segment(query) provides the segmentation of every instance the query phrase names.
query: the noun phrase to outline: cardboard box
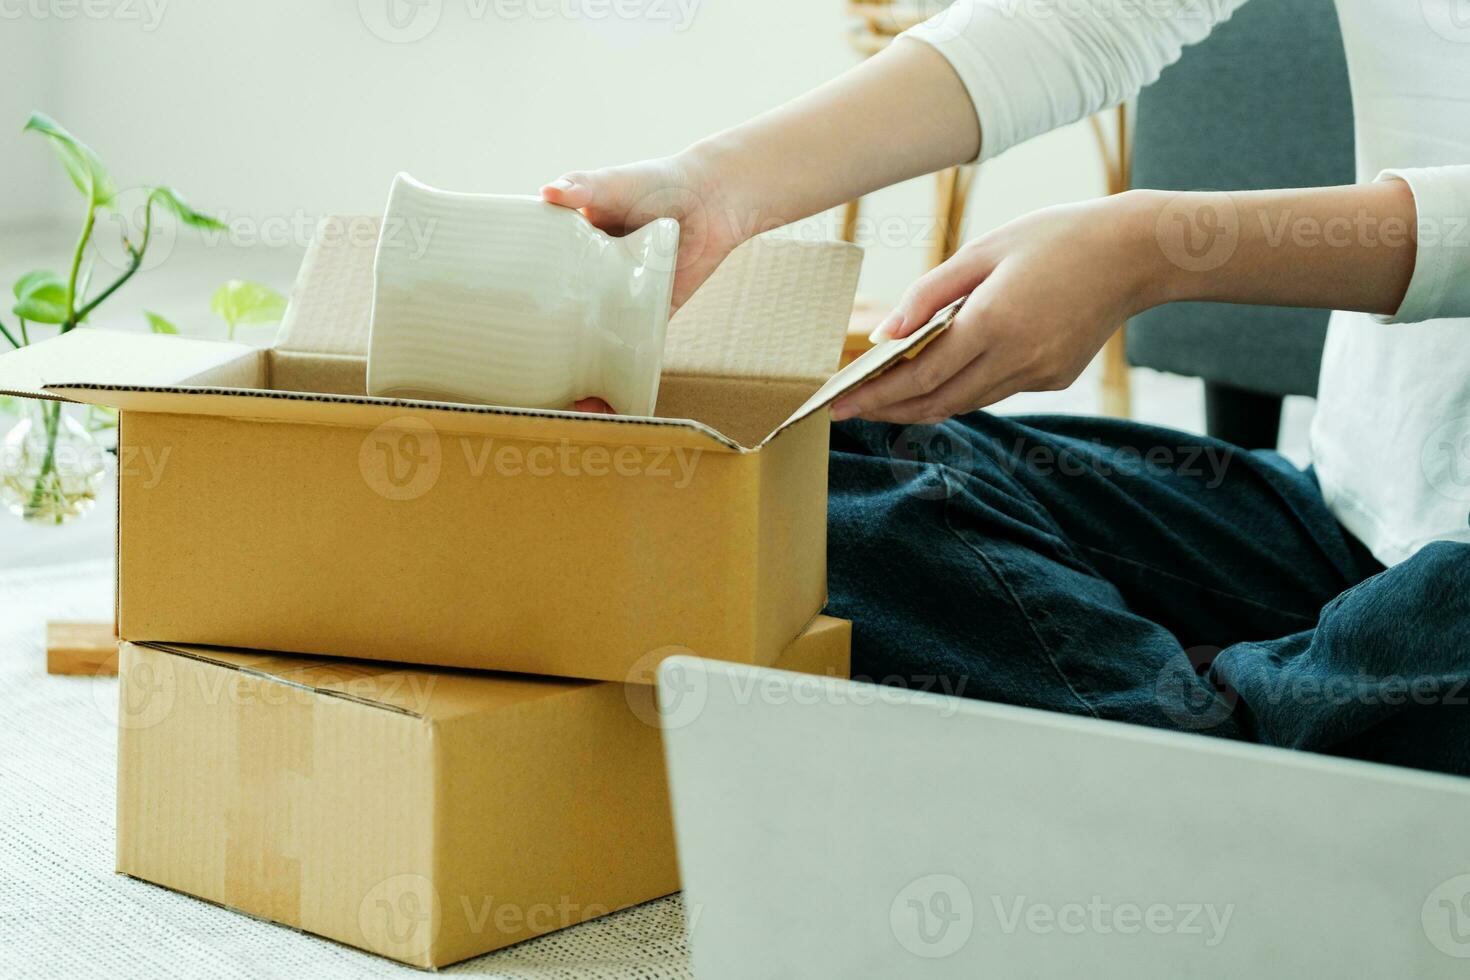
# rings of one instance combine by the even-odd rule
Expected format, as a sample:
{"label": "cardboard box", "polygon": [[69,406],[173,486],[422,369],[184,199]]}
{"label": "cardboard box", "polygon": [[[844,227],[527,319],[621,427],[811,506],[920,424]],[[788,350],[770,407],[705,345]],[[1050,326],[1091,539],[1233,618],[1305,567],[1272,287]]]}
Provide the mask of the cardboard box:
{"label": "cardboard box", "polygon": [[[124,644],[121,657],[118,793],[118,871],[421,967],[442,966],[678,890],[675,855],[654,691],[650,686],[487,674],[188,647]],[[823,617],[782,653],[781,668],[846,677],[849,669],[850,623]],[[687,720],[689,701],[671,721]]]}
{"label": "cardboard box", "polygon": [[364,393],[376,220],[329,219],[308,254],[274,348],[84,329],[0,357],[0,392],[119,407],[119,634],[124,640],[178,642],[623,681],[650,651],[690,648],[717,659],[769,664],[826,603],[827,404],[903,354],[909,342],[882,346],[829,381],[843,344],[861,254],[853,245],[762,237],[737,250],[671,322],[657,418],[614,417],[367,397]]}

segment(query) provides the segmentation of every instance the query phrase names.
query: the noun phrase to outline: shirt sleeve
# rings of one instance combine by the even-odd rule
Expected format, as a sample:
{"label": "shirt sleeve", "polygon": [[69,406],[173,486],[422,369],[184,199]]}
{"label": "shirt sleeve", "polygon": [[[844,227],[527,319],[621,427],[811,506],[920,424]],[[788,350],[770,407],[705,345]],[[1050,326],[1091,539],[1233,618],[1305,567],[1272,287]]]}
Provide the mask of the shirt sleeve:
{"label": "shirt sleeve", "polygon": [[965,85],[982,129],[980,161],[989,159],[1035,136],[1079,120],[1131,98],[1180,57],[1183,47],[1204,39],[1216,25],[1225,21],[1247,0],[1151,0],[1147,3],[1121,3],[1116,0],[957,0],[950,7],[900,36],[930,44],[946,58]]}
{"label": "shirt sleeve", "polygon": [[1415,267],[1407,293],[1398,311],[1392,315],[1374,317],[1381,323],[1411,323],[1440,318],[1470,317],[1470,164],[1384,171],[1377,179],[1400,179],[1408,184],[1413,194],[1417,210],[1418,240]]}

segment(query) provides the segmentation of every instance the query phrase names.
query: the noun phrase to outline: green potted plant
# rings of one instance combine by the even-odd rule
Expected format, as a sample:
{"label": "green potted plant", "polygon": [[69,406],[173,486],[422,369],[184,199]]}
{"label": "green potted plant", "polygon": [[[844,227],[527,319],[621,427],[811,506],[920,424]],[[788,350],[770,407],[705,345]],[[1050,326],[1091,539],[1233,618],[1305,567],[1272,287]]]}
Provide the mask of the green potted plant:
{"label": "green potted plant", "polygon": [[[42,269],[25,273],[13,285],[14,302],[8,316],[0,316],[0,349],[21,347],[83,327],[94,312],[140,271],[155,234],[155,208],[170,214],[182,224],[196,229],[225,230],[222,222],[193,208],[170,186],[144,187],[145,198],[131,225],[117,210],[118,187],[95,152],[43,113],[33,113],[23,129],[46,138],[86,204],[80,231],[65,273]],[[114,425],[108,413],[94,409],[81,414],[60,402],[3,400],[0,407],[23,415],[0,445],[0,505],[28,522],[59,525],[90,511],[105,477],[105,454],[94,433]],[[285,299],[265,285],[232,281],[217,292],[213,306],[226,322],[231,339],[237,324],[280,318]],[[123,261],[119,276],[94,291],[91,287],[99,216],[111,210],[119,220]],[[158,313],[144,311],[151,331],[176,335],[179,329]]]}

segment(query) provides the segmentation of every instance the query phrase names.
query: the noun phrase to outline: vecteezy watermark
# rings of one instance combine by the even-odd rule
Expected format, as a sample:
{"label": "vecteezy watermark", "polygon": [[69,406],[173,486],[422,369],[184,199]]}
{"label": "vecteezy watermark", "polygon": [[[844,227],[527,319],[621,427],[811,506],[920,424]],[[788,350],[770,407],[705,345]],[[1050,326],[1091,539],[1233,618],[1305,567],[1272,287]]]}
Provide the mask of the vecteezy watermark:
{"label": "vecteezy watermark", "polygon": [[922,876],[908,883],[893,898],[889,912],[890,928],[899,945],[915,956],[927,959],[945,958],[954,955],[968,943],[975,925],[975,911],[972,893],[963,880],[951,874],[934,873]]}
{"label": "vecteezy watermark", "polygon": [[427,252],[437,227],[437,219],[391,218],[382,220],[353,218],[324,222],[320,215],[299,210],[278,214],[256,215],[233,214],[227,210],[214,215],[225,226],[223,230],[203,229],[198,235],[206,246],[229,245],[235,247],[304,248],[316,241],[324,247],[379,248],[404,251],[410,259],[417,260]]}
{"label": "vecteezy watermark", "polygon": [[1093,452],[1070,446],[1059,447],[1017,438],[1007,453],[1000,454],[995,461],[999,469],[1008,475],[1024,472],[1042,478],[1080,476],[1086,474],[1106,478],[1118,476],[1176,476],[1200,480],[1205,489],[1216,489],[1223,484],[1236,450],[1227,444],[1183,443],[1176,446],[1157,444],[1145,446],[1110,445],[1096,439],[1091,441]]}
{"label": "vecteezy watermark", "polygon": [[1001,932],[1009,936],[1021,931],[1037,935],[1108,935],[1131,936],[1146,933],[1158,936],[1177,935],[1199,937],[1203,948],[1212,949],[1224,942],[1235,909],[1234,903],[1172,902],[1141,903],[1130,901],[1115,902],[1095,894],[1085,902],[1053,903],[1033,900],[1023,895],[1007,896],[992,895],[990,903]]}
{"label": "vecteezy watermark", "polygon": [[1212,490],[1222,486],[1237,451],[1232,446],[1201,441],[1133,446],[1108,444],[1096,438],[1089,443],[1059,446],[1018,437],[992,454],[978,449],[970,434],[954,422],[908,426],[896,432],[889,445],[889,467],[896,481],[911,495],[926,499],[944,499],[961,490],[961,475],[976,475],[985,471],[1011,478],[1021,475],[1043,479],[1089,476],[1107,479],[1123,476],[1173,476],[1196,480],[1205,489]]}
{"label": "vecteezy watermark", "polygon": [[147,730],[165,721],[172,713],[179,694],[179,681],[172,657],[156,656],[145,658],[119,657],[117,681],[103,669],[93,677],[91,694],[98,709],[107,721],[121,730]]}
{"label": "vecteezy watermark", "polygon": [[975,450],[963,431],[949,423],[911,425],[896,431],[889,446],[889,469],[894,478],[909,496],[931,500],[946,499],[959,491],[959,486],[947,471],[952,470],[962,473],[974,473],[976,464]]}
{"label": "vecteezy watermark", "polygon": [[1239,701],[1239,695],[1234,689],[1210,680],[1209,669],[1220,652],[1220,648],[1212,646],[1196,646],[1184,650],[1168,660],[1158,676],[1155,689],[1156,700],[1167,716],[1184,731],[1208,731],[1218,727],[1230,719]]}
{"label": "vecteezy watermark", "polygon": [[[884,704],[897,705],[909,704],[935,693],[955,698],[963,696],[969,678],[934,675],[902,677],[894,674],[875,684],[866,678],[853,678],[859,683],[849,683],[846,677],[816,674],[774,675],[735,671],[730,673],[689,671],[682,663],[671,664],[660,673],[659,667],[666,658],[676,655],[694,656],[695,652],[683,647],[667,646],[643,655],[628,672],[624,688],[629,709],[646,725],[667,730],[681,729],[699,719],[716,684],[728,689],[728,698],[739,705],[757,704],[798,709],[821,705],[835,706]],[[939,701],[939,717],[952,717],[957,709],[953,701]]]}
{"label": "vecteezy watermark", "polygon": [[[134,444],[123,444],[118,446],[118,477],[124,480],[140,480],[139,486],[145,490],[153,490],[162,483],[173,451],[173,446],[142,446]],[[62,461],[60,465],[76,465],[76,461]],[[58,445],[58,454],[62,451]],[[100,453],[105,451],[96,449]]]}
{"label": "vecteezy watermark", "polygon": [[427,37],[438,25],[443,13],[443,0],[358,0],[359,15],[363,23],[372,34],[385,41],[392,43],[412,43]]}
{"label": "vecteezy watermark", "polygon": [[1246,233],[1259,232],[1259,240],[1269,248],[1328,249],[1363,248],[1402,249],[1414,246],[1470,250],[1470,217],[1421,215],[1417,218],[1375,215],[1365,209],[1326,218],[1300,213],[1290,207],[1275,211],[1256,207],[1247,218],[1232,195],[1225,192],[1192,192],[1174,196],[1160,209],[1155,226],[1156,241],[1169,262],[1189,272],[1209,272],[1221,268],[1235,256]]}
{"label": "vecteezy watermark", "polygon": [[1426,481],[1437,493],[1451,500],[1462,503],[1470,503],[1470,416],[1461,416],[1443,423],[1428,434],[1421,448],[1420,458],[1421,470]]}
{"label": "vecteezy watermark", "polygon": [[1426,936],[1434,947],[1447,956],[1470,960],[1470,873],[1451,877],[1434,888],[1425,899],[1421,911],[1421,924]]}
{"label": "vecteezy watermark", "polygon": [[[414,873],[398,873],[370,887],[359,903],[358,923],[363,946],[381,954],[411,960],[423,957],[446,924],[452,924],[454,933],[475,936],[495,935],[520,939],[528,935],[541,935],[614,913],[609,905],[577,901],[567,894],[540,902],[509,901],[492,894],[443,894],[428,877]],[[702,906],[685,903],[684,928],[679,931],[679,939],[693,931],[702,915]],[[618,913],[626,926],[638,933],[638,909],[628,909]],[[660,915],[656,924],[661,926],[664,918]]]}
{"label": "vecteezy watermark", "polygon": [[359,470],[366,484],[377,494],[389,500],[398,501],[416,500],[429,492],[438,482],[443,463],[442,445],[437,431],[427,420],[414,416],[405,416],[382,423],[368,434],[359,448]]}
{"label": "vecteezy watermark", "polygon": [[170,0],[0,0],[0,21],[15,21],[24,19],[67,22],[80,19],[99,21],[108,20],[136,24],[145,32],[155,31],[161,24]]}
{"label": "vecteezy watermark", "polygon": [[[1438,675],[1373,675],[1361,673],[1326,677],[1280,674],[1252,680],[1250,704],[1259,710],[1268,706],[1312,707],[1317,706],[1340,707],[1470,706],[1470,681],[1446,679]],[[1212,666],[1223,651],[1212,646],[1195,646],[1171,658],[1161,668],[1155,686],[1156,703],[1181,729],[1206,732],[1226,722],[1234,713],[1242,697]]]}
{"label": "vecteezy watermark", "polygon": [[1062,19],[1121,22],[1147,20],[1180,23],[1195,22],[1206,28],[1212,25],[1215,18],[1210,11],[1210,5],[1196,0],[992,0],[992,6],[1006,16],[1031,20]]}
{"label": "vecteezy watermark", "polygon": [[415,500],[432,491],[448,465],[463,465],[463,472],[472,479],[496,478],[636,478],[666,481],[676,490],[686,490],[694,481],[703,450],[678,447],[584,444],[564,439],[540,442],[501,441],[491,437],[459,436],[450,443],[459,453],[445,453],[445,441],[431,423],[419,416],[402,416],[379,425],[365,437],[359,448],[359,470],[369,489],[394,502]]}
{"label": "vecteezy watermark", "polygon": [[695,651],[679,646],[665,646],[649,652],[638,659],[628,671],[623,688],[627,706],[641,722],[650,727],[674,730],[681,728],[698,718],[707,703],[709,689],[704,675],[691,672],[679,664],[673,664],[664,673],[662,683],[659,679],[659,666],[667,658],[678,655],[693,656]]}
{"label": "vecteezy watermark", "polygon": [[418,960],[426,955],[435,941],[442,926],[442,911],[439,894],[432,881],[423,875],[406,873],[392,876],[378,883],[366,893],[359,904],[358,923],[363,946],[382,955],[405,960]]}
{"label": "vecteezy watermark", "polygon": [[[664,26],[677,33],[688,31],[703,0],[453,0],[463,6],[463,13],[472,22],[491,20],[502,22],[525,21],[614,21],[639,22]],[[445,0],[358,0],[359,15],[369,31],[382,40],[397,44],[411,43],[424,39],[439,26],[445,11]]]}
{"label": "vecteezy watermark", "polygon": [[1176,195],[1160,209],[1155,226],[1156,240],[1166,259],[1183,270],[1198,273],[1214,271],[1224,266],[1235,254],[1241,241],[1241,217],[1230,194],[1218,192],[1194,192]]}
{"label": "vecteezy watermark", "polygon": [[953,956],[969,943],[982,918],[987,920],[984,930],[1009,936],[1024,933],[1040,936],[1065,935],[1133,936],[1142,934],[1197,937],[1204,948],[1212,949],[1224,942],[1235,910],[1234,903],[1113,901],[1096,893],[1085,901],[1049,902],[1027,896],[993,894],[977,904],[971,886],[953,874],[935,873],[918,877],[901,888],[890,903],[889,925],[900,946],[917,957],[932,959]]}
{"label": "vecteezy watermark", "polygon": [[[381,249],[401,250],[412,260],[423,258],[437,229],[437,219],[399,218],[335,218],[325,221],[321,215],[299,209],[280,213],[262,214],[233,213],[227,210],[209,212],[223,227],[192,230],[188,238],[204,247],[305,249],[315,243],[324,248]],[[162,265],[173,254],[180,237],[178,220],[156,202],[148,206],[153,187],[131,187],[119,192],[106,210],[100,211],[92,241],[105,264],[121,272],[130,268],[134,257],[128,246],[138,247],[146,233],[149,244],[139,269],[148,270]]]}
{"label": "vecteezy watermark", "polygon": [[1420,0],[1421,9],[1426,22],[1433,32],[1448,41],[1459,44],[1470,44],[1470,0]]}
{"label": "vecteezy watermark", "polygon": [[390,704],[421,716],[427,712],[438,683],[436,675],[407,671],[363,675],[353,670],[324,667],[315,672],[312,688],[293,683],[277,683],[262,675],[227,669],[177,672],[173,655],[150,652],[148,656],[132,657],[119,661],[118,684],[114,685],[110,674],[98,674],[93,692],[99,709],[107,720],[125,729],[147,729],[167,719],[180,699],[204,707],[254,708],[265,710],[291,705],[312,705],[322,689],[360,701]]}

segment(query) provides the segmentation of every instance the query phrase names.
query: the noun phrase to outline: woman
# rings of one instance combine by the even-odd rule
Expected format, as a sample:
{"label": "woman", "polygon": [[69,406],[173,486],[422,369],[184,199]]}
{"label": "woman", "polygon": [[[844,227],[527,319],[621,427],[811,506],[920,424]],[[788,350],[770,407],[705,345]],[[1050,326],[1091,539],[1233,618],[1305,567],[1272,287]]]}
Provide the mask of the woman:
{"label": "woman", "polygon": [[[1470,774],[1470,497],[1459,474],[1470,439],[1470,33],[1458,0],[1338,0],[1356,97],[1360,182],[1346,187],[1222,194],[1133,193],[1034,213],[971,242],[911,287],[877,334],[902,338],[955,299],[967,298],[952,328],[917,355],[834,405],[830,522],[832,612],[857,620],[854,675],[998,700]],[[675,303],[680,302],[750,233],[805,217],[898,181],[979,159],[1129,98],[1246,0],[962,0],[867,62],[797,101],[664,159],[562,176],[542,194],[618,232],[670,214],[684,225]],[[1093,419],[996,417],[976,411],[1014,393],[1069,385],[1121,322],[1147,308],[1180,299],[1333,308],[1312,438],[1314,470],[1300,473],[1275,456],[1135,423]],[[1319,235],[1281,234],[1304,223]]]}

